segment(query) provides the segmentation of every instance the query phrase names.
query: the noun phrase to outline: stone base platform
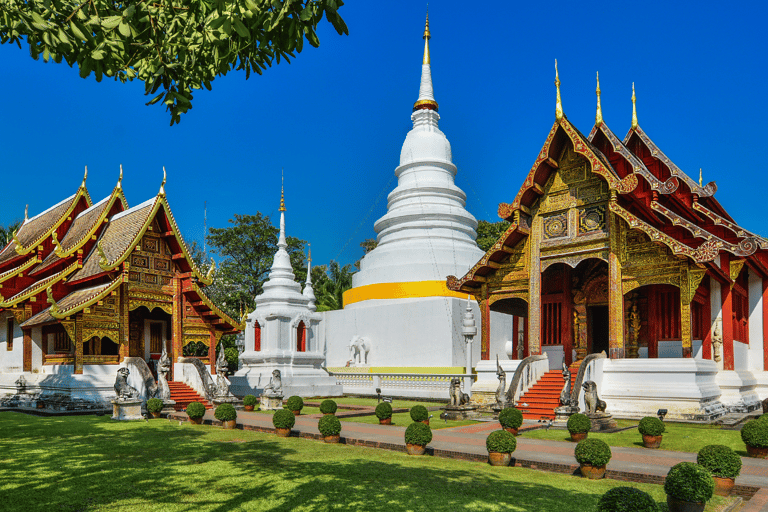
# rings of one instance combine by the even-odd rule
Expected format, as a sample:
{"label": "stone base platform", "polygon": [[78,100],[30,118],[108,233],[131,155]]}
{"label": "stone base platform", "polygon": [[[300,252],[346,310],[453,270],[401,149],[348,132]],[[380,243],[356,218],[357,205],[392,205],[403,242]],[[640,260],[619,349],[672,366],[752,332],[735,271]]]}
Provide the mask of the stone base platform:
{"label": "stone base platform", "polygon": [[146,419],[142,413],[142,409],[143,399],[128,399],[126,400],[112,400],[113,408],[113,412],[112,419],[121,421],[132,420],[141,420]]}
{"label": "stone base platform", "polygon": [[462,420],[479,418],[482,415],[477,411],[478,407],[473,405],[467,405],[458,407],[452,406],[446,406],[440,416],[441,419],[448,420]]}
{"label": "stone base platform", "polygon": [[591,422],[591,428],[590,432],[607,431],[618,429],[618,424],[611,414],[596,412],[598,413],[588,414],[587,415]]}
{"label": "stone base platform", "polygon": [[260,395],[260,410],[277,410],[282,409],[283,396],[272,396]]}

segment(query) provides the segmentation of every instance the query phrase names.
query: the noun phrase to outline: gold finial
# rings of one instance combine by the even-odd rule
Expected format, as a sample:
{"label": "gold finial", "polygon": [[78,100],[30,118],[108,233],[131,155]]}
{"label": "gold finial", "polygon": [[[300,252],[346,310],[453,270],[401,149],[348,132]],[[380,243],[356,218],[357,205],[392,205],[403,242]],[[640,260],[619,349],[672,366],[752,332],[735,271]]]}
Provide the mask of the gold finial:
{"label": "gold finial", "polygon": [[429,29],[428,10],[427,12],[425,28],[423,38],[425,41],[425,47],[424,51],[423,64],[430,65],[430,58],[429,47],[428,42],[431,37]]}
{"label": "gold finial", "polygon": [[55,313],[54,314],[59,312],[59,308],[57,303],[54,298],[51,285],[50,286],[46,288],[47,300],[47,302],[51,304],[50,309],[51,313]]}
{"label": "gold finial", "polygon": [[283,212],[286,211],[284,197],[284,179],[283,174],[281,169],[281,197],[279,211]]}
{"label": "gold finial", "polygon": [[597,86],[596,90],[597,98],[597,107],[595,123],[595,127],[600,127],[603,123],[603,119],[601,105],[601,92],[599,82],[599,72],[597,72]]}
{"label": "gold finial", "polygon": [[159,195],[165,195],[164,185],[166,184],[167,175],[166,174],[166,170],[164,166],[163,167],[163,178],[159,192]]}
{"label": "gold finial", "polygon": [[559,74],[558,71],[557,60],[555,60],[556,78],[555,82],[556,88],[556,119],[559,121],[564,117],[561,99]]}
{"label": "gold finial", "polygon": [[699,179],[699,187],[703,187],[703,179],[702,168],[700,168]]}
{"label": "gold finial", "polygon": [[28,219],[28,205],[29,204],[25,205],[25,208],[24,221],[27,221]]}
{"label": "gold finial", "polygon": [[632,121],[631,128],[635,131],[638,127],[638,122],[636,108],[636,99],[634,83],[633,81],[632,88],[632,102],[633,106]]}
{"label": "gold finial", "polygon": [[65,254],[63,249],[58,239],[56,231],[52,231],[52,242],[55,248],[55,253],[58,257],[62,258]]}
{"label": "gold finial", "polygon": [[213,277],[214,273],[216,269],[216,265],[215,261],[212,257],[211,260],[211,265],[208,270],[206,276],[206,280],[211,280]]}
{"label": "gold finial", "polygon": [[88,175],[88,169],[86,164],[85,168],[84,175],[80,188],[85,188]]}
{"label": "gold finial", "polygon": [[97,252],[99,255],[99,266],[104,270],[109,270],[109,262],[101,244],[101,240],[98,240],[96,246]]}
{"label": "gold finial", "polygon": [[121,188],[121,184],[123,177],[123,167],[121,163],[120,165],[120,169],[119,178],[117,183],[116,188]]}
{"label": "gold finial", "polygon": [[311,244],[308,243],[308,262],[312,263],[310,262],[312,261],[311,254]]}

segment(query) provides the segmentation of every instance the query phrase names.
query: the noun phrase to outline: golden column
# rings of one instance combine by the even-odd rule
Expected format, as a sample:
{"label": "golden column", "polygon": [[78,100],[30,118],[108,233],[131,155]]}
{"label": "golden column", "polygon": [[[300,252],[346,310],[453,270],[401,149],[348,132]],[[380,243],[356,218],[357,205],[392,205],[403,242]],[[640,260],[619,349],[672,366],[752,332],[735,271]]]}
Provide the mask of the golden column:
{"label": "golden column", "polygon": [[[609,284],[608,291],[609,313],[609,357],[613,359],[625,357],[624,334],[624,305],[622,285],[622,272],[618,253],[621,234],[620,222],[615,214],[607,211],[609,217],[610,251],[608,256],[609,262]],[[611,190],[611,201],[616,201],[616,190]]]}

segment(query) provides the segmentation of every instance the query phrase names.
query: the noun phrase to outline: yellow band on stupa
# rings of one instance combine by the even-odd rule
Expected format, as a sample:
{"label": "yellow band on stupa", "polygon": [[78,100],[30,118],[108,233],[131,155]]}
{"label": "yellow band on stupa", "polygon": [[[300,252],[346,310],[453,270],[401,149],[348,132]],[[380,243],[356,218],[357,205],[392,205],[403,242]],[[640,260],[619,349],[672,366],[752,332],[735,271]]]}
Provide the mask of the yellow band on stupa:
{"label": "yellow band on stupa", "polygon": [[418,282],[379,283],[353,288],[346,291],[343,295],[343,303],[345,307],[351,304],[367,300],[382,299],[398,299],[432,297],[454,297],[466,299],[467,294],[453,291],[447,288],[445,281],[422,281]]}

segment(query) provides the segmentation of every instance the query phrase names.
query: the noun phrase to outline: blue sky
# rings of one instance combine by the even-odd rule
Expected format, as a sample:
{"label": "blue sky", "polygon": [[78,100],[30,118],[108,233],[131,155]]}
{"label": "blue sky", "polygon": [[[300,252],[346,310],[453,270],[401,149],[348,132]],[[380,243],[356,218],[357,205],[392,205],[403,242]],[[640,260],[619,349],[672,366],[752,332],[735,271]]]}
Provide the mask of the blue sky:
{"label": "blue sky", "polygon": [[[362,256],[361,240],[374,237],[373,222],[386,212],[386,196],[396,185],[393,175],[410,121],[411,108],[418,95],[425,3],[394,0],[386,2],[350,2],[339,10],[349,27],[350,36],[338,36],[327,21],[320,26],[320,49],[309,46],[289,65],[283,63],[247,80],[240,72],[213,81],[213,92],[198,91],[191,111],[173,128],[162,106],[144,106],[143,85],[82,79],[67,65],[31,61],[27,49],[0,45],[2,114],[0,125],[0,224],[23,217],[25,203],[33,216],[77,190],[85,164],[89,167],[88,187],[95,201],[110,193],[122,163],[125,171],[123,185],[131,207],[157,194],[164,165],[168,172],[167,195],[184,235],[202,239],[205,201],[209,227],[223,227],[233,215],[261,212],[277,219],[281,168],[285,173],[288,234],[311,241],[315,265],[333,259],[349,264]],[[555,117],[554,58],[558,58],[564,111],[585,135],[595,123],[595,71],[600,71],[604,121],[622,139],[631,121],[631,84],[635,81],[640,126],[678,166],[697,180],[700,166],[706,182],[714,179],[720,188],[715,196],[741,225],[766,236],[768,174],[763,170],[767,146],[761,125],[766,113],[766,43],[763,38],[768,9],[766,2],[745,2],[729,6],[712,2],[622,2],[482,3],[432,0],[430,7],[432,74],[441,116],[440,126],[452,144],[458,184],[468,195],[467,209],[478,219],[495,221],[498,202],[511,202],[543,143]]]}

